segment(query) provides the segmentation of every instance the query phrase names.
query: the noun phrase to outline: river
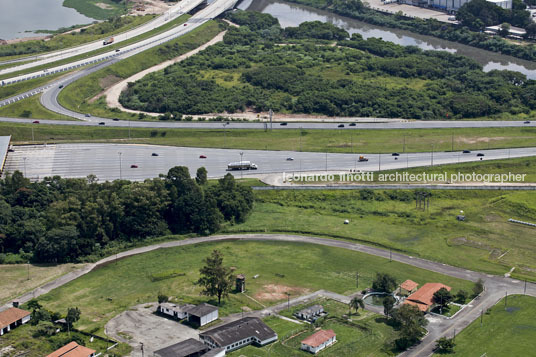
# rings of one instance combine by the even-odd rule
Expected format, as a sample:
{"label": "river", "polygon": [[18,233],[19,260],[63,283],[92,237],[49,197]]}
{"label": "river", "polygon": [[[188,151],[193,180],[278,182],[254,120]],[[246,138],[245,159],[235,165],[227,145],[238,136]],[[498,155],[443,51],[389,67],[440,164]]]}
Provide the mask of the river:
{"label": "river", "polygon": [[345,30],[351,34],[358,33],[365,38],[375,37],[404,46],[413,45],[425,50],[441,50],[466,56],[475,60],[483,66],[484,71],[490,71],[494,69],[516,71],[524,74],[530,79],[536,79],[536,63],[500,54],[453,42],[447,41],[430,36],[425,36],[407,31],[376,26],[326,11],[320,10],[306,6],[274,0],[244,0],[239,4],[238,8],[249,11],[256,11],[269,14],[277,18],[282,27],[295,26],[307,21],[319,21],[331,23]]}
{"label": "river", "polygon": [[34,32],[25,32],[45,29],[48,30],[55,30],[62,27],[67,27],[78,24],[86,24],[91,23],[95,20],[85,16],[71,8],[63,7],[63,0],[1,0],[0,23],[0,39],[8,40],[16,38],[36,36]]}

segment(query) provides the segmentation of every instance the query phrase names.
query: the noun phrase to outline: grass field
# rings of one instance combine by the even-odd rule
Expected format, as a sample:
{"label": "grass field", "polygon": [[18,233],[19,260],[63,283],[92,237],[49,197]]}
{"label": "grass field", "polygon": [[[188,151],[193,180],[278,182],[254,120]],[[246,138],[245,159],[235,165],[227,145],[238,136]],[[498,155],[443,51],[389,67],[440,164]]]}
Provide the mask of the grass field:
{"label": "grass field", "polygon": [[[402,140],[401,130],[310,130],[300,136],[300,131],[291,129],[268,132],[261,130],[247,130],[235,129],[231,130],[215,129],[153,129],[131,128],[132,142],[148,144],[180,146],[270,150],[306,151],[340,153],[381,153],[402,152]],[[470,128],[466,129],[410,129],[402,131],[406,138],[405,152],[429,152],[432,143],[436,143],[435,151],[451,151],[451,141],[453,133],[456,143],[454,150],[469,149],[474,150],[492,148],[524,147],[533,146],[536,141],[536,128],[503,128],[492,129]],[[114,139],[123,140],[128,137],[128,129],[108,127],[101,128],[68,126],[40,125],[39,133],[35,133],[37,141],[71,142],[76,141],[110,141]],[[25,142],[31,140],[31,132],[29,124],[0,123],[0,135],[13,135],[13,142]],[[71,106],[77,106],[76,96],[91,96],[94,91],[99,91],[98,85],[94,81],[85,87],[75,86],[72,97],[69,90],[63,91],[64,100],[69,102]],[[82,105],[79,111],[86,112],[88,108]]]}
{"label": "grass field", "polygon": [[[0,117],[7,117],[22,118],[20,117],[39,119],[46,119],[69,120],[76,120],[74,118],[53,112],[41,105],[40,100],[41,95],[39,94],[21,100],[3,107],[0,107]],[[28,116],[25,114],[31,114]]]}
{"label": "grass field", "polygon": [[[288,232],[332,237],[390,248],[412,255],[471,269],[497,274],[504,274],[514,267],[513,277],[536,280],[536,257],[534,253],[535,228],[507,222],[509,218],[533,222],[536,211],[536,192],[466,191],[433,191],[429,211],[416,210],[413,191],[361,191],[255,191],[256,202],[253,212],[245,223],[226,227],[226,232]],[[466,221],[460,222],[455,218],[461,209],[466,216]],[[346,218],[351,224],[342,224]]]}
{"label": "grass field", "polygon": [[[67,306],[78,306],[82,312],[81,319],[76,326],[85,330],[102,329],[106,322],[121,312],[137,304],[155,301],[159,292],[172,297],[173,301],[197,303],[204,301],[218,303],[213,300],[199,295],[200,287],[193,284],[198,278],[203,259],[215,248],[223,252],[225,265],[236,267],[236,272],[251,277],[259,273],[258,279],[248,279],[247,294],[266,306],[286,299],[284,292],[290,292],[292,296],[323,289],[345,294],[355,291],[355,272],[358,268],[361,277],[359,290],[370,285],[377,271],[390,273],[400,281],[410,278],[421,284],[430,281],[438,281],[453,287],[454,292],[459,289],[470,290],[472,282],[445,276],[373,256],[341,249],[306,244],[271,242],[226,242],[157,250],[121,260],[103,267],[50,292],[38,299],[47,309],[62,310]],[[228,300],[223,300],[219,315],[240,312],[242,307],[257,309],[263,308],[243,294],[232,293]]]}
{"label": "grass field", "polygon": [[41,265],[12,264],[2,264],[0,267],[0,275],[2,278],[0,281],[0,305],[4,304],[17,297],[42,285],[47,282],[72,271],[82,268],[84,264]]}
{"label": "grass field", "polygon": [[503,299],[490,309],[490,313],[483,313],[482,325],[479,318],[455,337],[456,346],[454,349],[456,356],[483,356],[490,357],[513,356],[531,356],[536,349],[536,304],[536,298],[522,295],[508,296],[506,310]]}
{"label": "grass field", "polygon": [[[348,320],[342,316],[348,314],[348,306],[332,300],[320,300],[313,302],[322,304],[328,313],[328,318],[320,324],[322,329],[333,329],[337,336],[337,343],[321,352],[321,356],[391,356],[396,354],[393,348],[393,342],[397,334],[392,327],[387,324],[385,319],[378,315],[368,311],[360,310],[357,314],[353,313]],[[301,341],[315,332],[311,325],[305,324],[300,325],[271,316],[264,321],[278,334],[279,340],[275,343],[261,348],[249,346],[231,353],[230,356],[311,356],[311,354],[300,350]],[[311,305],[312,303],[291,309],[292,312]],[[282,315],[287,316],[292,314],[285,311]]]}
{"label": "grass field", "polygon": [[44,77],[33,79],[2,87],[0,87],[0,100],[14,96],[25,92],[31,89],[39,87],[47,83],[55,80],[69,72],[64,72],[51,75]]}
{"label": "grass field", "polygon": [[[127,10],[127,6],[122,2],[116,2],[109,0],[65,0],[62,6],[73,8],[83,15],[96,19],[103,20],[115,16],[119,16],[124,14]],[[96,5],[99,4],[100,6]]]}

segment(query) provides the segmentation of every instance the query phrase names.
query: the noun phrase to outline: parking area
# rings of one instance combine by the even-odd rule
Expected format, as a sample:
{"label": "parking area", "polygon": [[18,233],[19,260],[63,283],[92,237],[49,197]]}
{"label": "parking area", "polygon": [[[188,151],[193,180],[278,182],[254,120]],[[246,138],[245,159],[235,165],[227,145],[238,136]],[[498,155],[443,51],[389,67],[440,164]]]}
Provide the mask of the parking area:
{"label": "parking area", "polygon": [[182,341],[191,338],[198,339],[199,331],[171,319],[155,314],[157,303],[137,305],[126,311],[111,319],[105,326],[105,332],[107,336],[118,341],[126,343],[133,347],[131,355],[133,357],[142,356],[141,347],[143,343],[143,356],[152,356],[154,351]]}

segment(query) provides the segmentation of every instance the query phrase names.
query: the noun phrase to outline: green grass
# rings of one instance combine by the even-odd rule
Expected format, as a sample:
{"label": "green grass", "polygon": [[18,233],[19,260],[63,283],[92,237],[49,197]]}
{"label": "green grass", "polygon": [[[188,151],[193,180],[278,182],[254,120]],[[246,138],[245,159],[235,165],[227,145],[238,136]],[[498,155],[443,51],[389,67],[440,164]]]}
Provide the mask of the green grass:
{"label": "green grass", "polygon": [[[22,117],[38,119],[46,119],[69,120],[76,120],[74,118],[53,112],[47,109],[41,105],[40,100],[41,94],[26,98],[14,103],[0,108],[0,116],[7,117],[11,117],[18,118]],[[30,114],[29,116],[25,116],[29,110]]]}
{"label": "green grass", "polygon": [[[0,341],[0,350],[9,346],[16,349],[17,355],[22,354],[28,357],[41,357],[49,354],[53,352],[71,341],[74,336],[81,338],[84,342],[86,347],[96,350],[99,353],[106,353],[106,349],[113,344],[97,339],[90,341],[90,337],[77,332],[61,332],[51,337],[33,337],[33,334],[38,328],[28,323],[14,329],[8,333],[3,335]],[[121,356],[127,355],[131,351],[131,347],[122,343],[110,350],[110,353],[114,353]],[[62,309],[61,312],[64,316],[66,313],[66,309]],[[10,356],[9,351],[7,356]]]}
{"label": "green grass", "polygon": [[[245,223],[229,226],[225,230],[230,233],[241,232],[290,232],[300,234],[326,236],[394,249],[412,255],[469,269],[503,275],[515,266],[513,276],[521,279],[536,280],[536,256],[533,254],[535,228],[507,222],[510,217],[535,223],[536,207],[536,192],[520,191],[512,192],[490,191],[433,191],[429,211],[416,210],[413,191],[373,191],[369,196],[367,191],[332,191],[255,191],[256,203],[251,215]],[[465,222],[459,222],[454,218],[463,209],[467,218]],[[342,224],[346,218],[351,224]]]}
{"label": "green grass", "polygon": [[432,312],[443,315],[443,316],[450,317],[454,316],[461,308],[460,306],[453,304],[449,304],[447,309],[440,310],[439,307],[435,307],[432,311]]}
{"label": "green grass", "polygon": [[115,117],[127,119],[137,117],[136,115],[121,112],[117,109],[112,110],[106,106],[104,98],[101,98],[93,103],[87,102],[105,89],[105,85],[102,83],[103,79],[110,78],[117,80],[126,78],[147,68],[151,67],[164,61],[178,56],[196,48],[207,42],[222,30],[223,25],[215,21],[210,21],[192,31],[187,34],[165,44],[148,50],[103,69],[81,79],[69,85],[68,88],[60,93],[58,100],[64,107],[77,111],[88,112],[96,116]]}
{"label": "green grass", "polygon": [[[151,129],[131,128],[132,142],[160,145],[244,149],[296,150],[320,152],[341,153],[388,153],[396,151],[402,152],[402,140],[400,130],[363,130],[357,131],[343,130],[309,130],[303,135],[300,143],[300,131],[290,129],[267,132],[260,130],[232,130],[214,129],[210,130],[198,129]],[[493,144],[460,144],[455,146],[455,151],[467,148],[472,150],[492,148],[523,147],[533,146],[536,138],[536,128],[503,128],[491,129],[470,128],[466,129],[410,129],[402,131],[406,136],[406,152],[421,152],[430,150],[430,143],[436,143],[435,151],[451,150],[450,140],[454,132],[456,141],[463,142],[468,140],[491,139]],[[39,140],[50,140],[51,136],[56,141],[102,141],[128,138],[128,129],[108,127],[99,128],[89,127],[75,127],[47,125],[41,125]],[[69,103],[69,107],[77,107],[77,97],[91,97],[93,92],[101,90],[94,77],[92,81],[83,81],[61,92],[63,104]],[[0,135],[13,135],[13,140],[21,142],[31,140],[30,126],[24,124],[0,123]],[[89,112],[87,105],[81,105],[79,112]],[[351,139],[355,145],[350,146]]]}
{"label": "green grass", "polygon": [[512,356],[530,356],[536,348],[536,298],[527,296],[515,295],[508,297],[506,310],[503,299],[490,309],[490,313],[483,315],[482,324],[478,318],[455,337],[456,346],[454,350],[457,356],[484,356],[489,357]]}
{"label": "green grass", "polygon": [[[442,275],[369,255],[337,248],[305,244],[274,242],[224,242],[156,250],[151,252],[117,261],[90,273],[48,293],[39,299],[48,309],[63,310],[67,306],[78,306],[82,311],[81,320],[75,325],[82,329],[102,329],[105,323],[118,314],[137,304],[155,301],[159,292],[173,297],[175,301],[197,303],[204,301],[218,303],[214,300],[199,295],[200,287],[193,284],[198,278],[203,259],[214,249],[222,250],[225,258],[224,264],[237,267],[237,273],[242,273],[249,277],[259,273],[258,279],[248,279],[246,294],[267,305],[285,300],[285,295],[261,295],[272,292],[267,285],[274,284],[289,290],[296,295],[321,289],[347,294],[356,290],[354,278],[356,269],[360,271],[360,287],[370,286],[373,276],[379,271],[390,273],[400,281],[410,278],[421,284],[430,281],[438,281],[453,287],[455,291],[459,289],[470,290],[471,282]],[[251,309],[261,309],[260,305],[242,294],[232,293],[220,308],[220,316],[239,312],[245,306]],[[181,271],[183,275],[153,282],[152,275],[171,270]]]}
{"label": "green grass", "polygon": [[[62,6],[73,8],[85,16],[90,17],[96,19],[103,20],[115,16],[119,16],[125,13],[128,7],[122,2],[118,3],[110,0],[65,0]],[[105,4],[107,8],[101,8],[95,4]]]}
{"label": "green grass", "polygon": [[39,87],[49,82],[53,81],[71,71],[67,72],[64,72],[29,80],[6,86],[0,87],[0,100],[14,96],[25,92],[31,89]]}

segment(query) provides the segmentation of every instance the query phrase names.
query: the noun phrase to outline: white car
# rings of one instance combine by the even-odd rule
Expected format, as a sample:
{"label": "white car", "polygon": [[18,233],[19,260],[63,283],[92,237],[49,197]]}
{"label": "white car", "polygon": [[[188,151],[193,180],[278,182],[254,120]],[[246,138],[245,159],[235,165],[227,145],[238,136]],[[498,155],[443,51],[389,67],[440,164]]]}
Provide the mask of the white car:
{"label": "white car", "polygon": [[288,157],[287,156],[286,161],[294,161],[294,158],[290,157]]}

